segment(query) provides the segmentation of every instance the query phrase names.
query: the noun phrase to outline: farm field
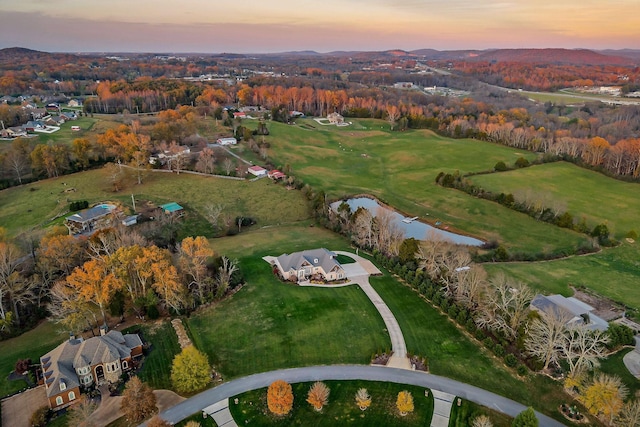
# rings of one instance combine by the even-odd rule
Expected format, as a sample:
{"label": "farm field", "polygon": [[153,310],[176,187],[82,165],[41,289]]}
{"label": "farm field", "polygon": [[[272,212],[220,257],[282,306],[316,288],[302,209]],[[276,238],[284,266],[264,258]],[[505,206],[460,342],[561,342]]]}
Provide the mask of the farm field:
{"label": "farm field", "polygon": [[257,220],[257,227],[299,221],[309,218],[307,204],[299,191],[290,191],[265,179],[254,182],[225,180],[217,178],[183,174],[155,173],[149,172],[142,185],[135,184],[135,178],[131,176],[126,187],[117,194],[111,191],[107,169],[103,168],[36,182],[24,186],[10,188],[0,192],[4,207],[0,211],[0,222],[13,236],[37,226],[60,222],[63,218],[53,221],[56,217],[65,215],[70,201],[87,200],[90,204],[106,201],[117,201],[128,207],[132,207],[131,197],[132,193],[138,202],[147,200],[160,204],[175,201],[185,206],[188,220],[182,233],[186,235],[210,235],[214,232],[202,215],[207,204],[211,203],[225,205],[224,213],[234,218],[238,215],[251,216]]}
{"label": "farm field", "polygon": [[572,292],[569,286],[583,286],[599,294],[625,304],[636,310],[640,309],[640,294],[637,289],[640,278],[640,248],[637,243],[631,244],[624,242],[621,246],[613,248],[607,248],[598,253],[551,261],[535,262],[519,262],[484,264],[485,269],[492,275],[502,272],[529,285],[534,289],[546,293],[560,293],[566,296],[571,296]]}
{"label": "farm field", "polygon": [[637,196],[640,192],[640,184],[623,182],[566,162],[556,162],[498,173],[473,176],[469,178],[473,183],[489,191],[496,192],[512,193],[517,201],[519,199],[518,194],[523,194],[528,191],[551,204],[560,204],[577,220],[584,216],[590,229],[598,224],[606,222],[610,231],[619,240],[630,230],[640,231],[640,200]]}
{"label": "farm field", "polygon": [[348,127],[322,126],[311,120],[303,120],[293,127],[271,121],[270,154],[276,165],[292,165],[293,173],[314,188],[325,190],[331,199],[365,193],[371,194],[410,216],[419,216],[433,223],[438,221],[453,231],[457,230],[488,241],[497,239],[511,250],[530,253],[561,251],[576,247],[585,241],[585,237],[577,233],[538,222],[491,202],[473,198],[456,190],[443,188],[435,184],[435,177],[441,171],[452,173],[491,170],[498,160],[512,165],[521,155],[531,160],[535,154],[484,142],[466,139],[455,140],[438,136],[429,131],[413,130],[402,132],[390,132],[387,122],[372,120],[361,120]]}

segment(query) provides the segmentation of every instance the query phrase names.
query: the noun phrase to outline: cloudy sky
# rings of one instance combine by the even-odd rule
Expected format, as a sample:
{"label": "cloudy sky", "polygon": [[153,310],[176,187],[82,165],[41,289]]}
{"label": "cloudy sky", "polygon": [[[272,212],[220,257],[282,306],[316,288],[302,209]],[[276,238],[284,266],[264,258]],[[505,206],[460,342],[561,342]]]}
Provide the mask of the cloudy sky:
{"label": "cloudy sky", "polygon": [[339,50],[370,50],[435,48],[440,50],[531,47],[602,48],[640,48],[640,0],[324,0],[320,1],[294,0],[110,0],[103,2],[92,0],[0,0],[0,48],[17,46],[53,52],[191,52],[214,53],[225,52],[254,53],[305,50],[324,52]]}

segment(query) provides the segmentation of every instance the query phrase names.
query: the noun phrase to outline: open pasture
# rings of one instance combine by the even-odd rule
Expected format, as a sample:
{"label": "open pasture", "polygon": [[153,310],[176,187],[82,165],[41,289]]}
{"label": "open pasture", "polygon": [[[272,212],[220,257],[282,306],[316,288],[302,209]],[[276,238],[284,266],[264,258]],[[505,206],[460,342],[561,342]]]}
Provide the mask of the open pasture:
{"label": "open pasture", "polygon": [[[203,216],[207,204],[220,204],[224,206],[223,214],[228,214],[232,219],[239,215],[254,217],[257,221],[257,227],[299,221],[309,217],[308,208],[300,192],[287,190],[282,186],[265,179],[254,182],[229,180],[186,174],[149,172],[141,185],[135,184],[135,177],[131,176],[125,179],[125,187],[117,193],[113,193],[107,169],[102,168],[11,188],[1,191],[2,207],[0,211],[0,223],[12,235],[52,223],[56,217],[65,216],[70,201],[87,200],[90,204],[106,201],[117,201],[132,209],[132,193],[138,202],[147,200],[160,204],[174,201],[185,206],[187,213],[187,232],[210,234],[213,230],[207,224]],[[130,173],[129,169],[123,168],[123,173]]]}
{"label": "open pasture", "polygon": [[560,251],[574,248],[584,241],[584,236],[536,221],[491,202],[474,198],[456,190],[443,188],[435,184],[435,178],[440,171],[452,173],[491,170],[498,160],[512,165],[519,156],[534,160],[535,154],[498,145],[469,139],[456,140],[439,136],[430,131],[420,130],[408,130],[404,132],[390,132],[388,123],[377,120],[363,120],[346,127],[325,126],[312,129],[270,122],[271,136],[267,137],[271,147],[269,154],[277,165],[289,164],[293,169],[293,175],[298,176],[314,188],[325,190],[331,199],[365,193],[373,195],[410,216],[418,216],[432,223],[439,221],[446,227],[487,240],[498,240],[512,250],[531,253]]}
{"label": "open pasture", "polygon": [[474,176],[470,178],[473,183],[487,190],[497,193],[512,193],[518,201],[520,194],[530,193],[532,198],[544,199],[548,205],[561,205],[577,220],[584,216],[590,229],[601,223],[606,223],[617,239],[623,238],[629,230],[640,232],[640,197],[640,185],[616,180],[595,172],[564,162],[557,162],[499,173]]}

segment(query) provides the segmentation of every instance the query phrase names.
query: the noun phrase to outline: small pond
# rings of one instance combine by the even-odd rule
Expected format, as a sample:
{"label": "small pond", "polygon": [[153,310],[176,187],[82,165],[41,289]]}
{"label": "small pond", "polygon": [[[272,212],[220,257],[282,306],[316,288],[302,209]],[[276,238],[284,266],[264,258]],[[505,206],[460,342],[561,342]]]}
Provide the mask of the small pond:
{"label": "small pond", "polygon": [[[394,223],[405,233],[405,238],[414,238],[418,240],[426,240],[430,235],[434,235],[444,240],[448,240],[460,245],[475,246],[482,246],[484,242],[474,238],[450,232],[416,220],[408,223],[402,221],[408,218],[397,212],[381,206],[374,199],[362,197],[345,200],[353,212],[360,207],[367,209],[375,217],[379,209],[391,211],[394,219]],[[337,210],[340,205],[343,201],[338,201],[331,204],[332,209]]]}

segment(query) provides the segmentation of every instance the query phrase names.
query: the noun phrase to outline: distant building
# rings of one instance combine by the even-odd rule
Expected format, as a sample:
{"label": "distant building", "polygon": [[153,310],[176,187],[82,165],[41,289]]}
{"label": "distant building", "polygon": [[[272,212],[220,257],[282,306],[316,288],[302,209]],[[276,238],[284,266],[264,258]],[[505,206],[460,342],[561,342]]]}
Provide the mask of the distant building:
{"label": "distant building", "polygon": [[285,174],[280,171],[276,169],[269,171],[267,174],[268,177],[274,180],[284,179],[286,176]]}
{"label": "distant building", "polygon": [[414,84],[411,82],[398,82],[394,84],[393,87],[399,89],[409,89],[413,88]]}
{"label": "distant building", "polygon": [[216,143],[221,146],[234,145],[238,144],[237,143],[237,139],[233,137],[224,137],[226,138],[221,138],[217,139]]}
{"label": "distant building", "polygon": [[165,204],[164,204],[160,206],[160,209],[166,214],[170,214],[179,216],[183,215],[184,211],[184,208],[177,203],[173,202]]}
{"label": "distant building", "polygon": [[77,99],[72,99],[67,103],[68,107],[80,107],[83,105],[81,100]]}
{"label": "distant building", "polygon": [[332,124],[339,124],[344,123],[344,117],[338,113],[336,112],[334,112],[327,115],[327,117],[328,121]]}
{"label": "distant building", "polygon": [[267,174],[267,170],[259,166],[252,166],[247,169],[247,170],[249,173],[257,177],[263,176]]}

